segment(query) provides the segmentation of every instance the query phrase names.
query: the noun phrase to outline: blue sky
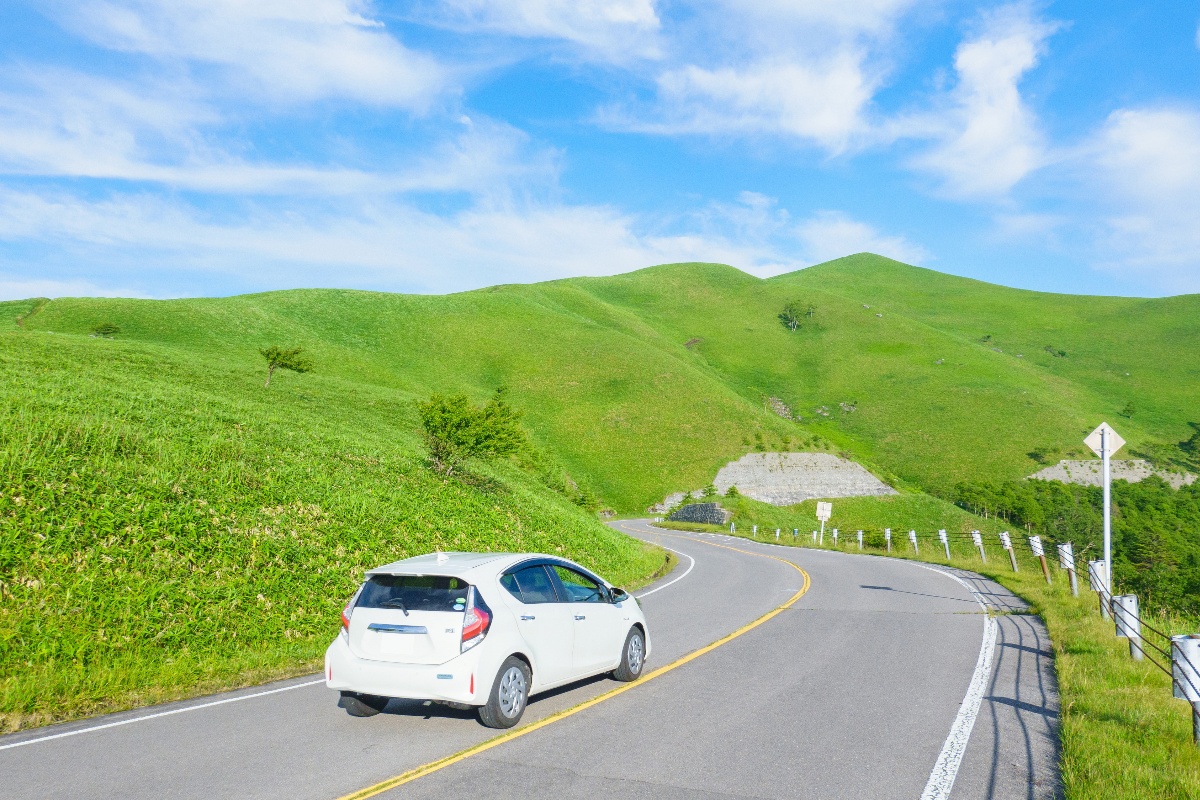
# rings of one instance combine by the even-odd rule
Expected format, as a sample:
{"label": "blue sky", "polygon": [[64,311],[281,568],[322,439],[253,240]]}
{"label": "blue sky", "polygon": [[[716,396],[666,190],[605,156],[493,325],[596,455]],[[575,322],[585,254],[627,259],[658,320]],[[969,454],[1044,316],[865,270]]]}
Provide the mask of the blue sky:
{"label": "blue sky", "polygon": [[457,0],[399,3],[346,0],[8,0],[0,15],[0,298],[77,295],[195,296],[314,286],[429,292],[618,272],[671,261],[721,261],[764,277],[866,249],[949,273],[1037,290],[1151,296],[1200,291],[1200,11],[1195,3],[1062,2],[981,4],[930,0],[786,0],[681,2],[640,0]]}

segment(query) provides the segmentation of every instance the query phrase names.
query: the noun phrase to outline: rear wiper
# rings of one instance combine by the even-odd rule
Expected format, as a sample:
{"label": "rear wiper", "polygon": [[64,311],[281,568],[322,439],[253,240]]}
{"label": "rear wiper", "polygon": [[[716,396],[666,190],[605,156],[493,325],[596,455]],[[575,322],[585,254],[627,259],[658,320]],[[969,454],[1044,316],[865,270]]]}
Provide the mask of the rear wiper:
{"label": "rear wiper", "polygon": [[399,598],[391,598],[393,599],[386,600],[380,603],[380,607],[387,608],[398,608],[402,610],[405,616],[409,616],[409,612],[403,601]]}

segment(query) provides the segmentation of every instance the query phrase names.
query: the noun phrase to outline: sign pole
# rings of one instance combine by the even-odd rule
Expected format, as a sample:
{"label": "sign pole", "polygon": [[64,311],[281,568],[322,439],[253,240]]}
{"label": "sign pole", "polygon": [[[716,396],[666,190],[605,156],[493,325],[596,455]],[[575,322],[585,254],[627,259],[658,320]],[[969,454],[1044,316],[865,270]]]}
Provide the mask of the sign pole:
{"label": "sign pole", "polygon": [[1102,462],[1103,518],[1103,559],[1106,573],[1103,577],[1103,586],[1110,598],[1112,593],[1111,493],[1111,456],[1125,445],[1125,440],[1104,421],[1083,441],[1100,457]]}
{"label": "sign pole", "polygon": [[1106,588],[1111,597],[1112,589],[1111,522],[1111,497],[1110,446],[1107,425],[1101,427],[1101,446],[1103,493],[1103,534]]}

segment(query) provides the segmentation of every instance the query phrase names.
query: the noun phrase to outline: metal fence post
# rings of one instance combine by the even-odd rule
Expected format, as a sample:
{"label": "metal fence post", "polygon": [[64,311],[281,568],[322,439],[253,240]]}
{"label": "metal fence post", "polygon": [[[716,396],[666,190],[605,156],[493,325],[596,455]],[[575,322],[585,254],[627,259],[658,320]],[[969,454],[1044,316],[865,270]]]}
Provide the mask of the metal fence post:
{"label": "metal fence post", "polygon": [[1141,643],[1141,624],[1138,612],[1138,600],[1136,595],[1132,594],[1113,596],[1113,614],[1117,637],[1128,638],[1131,658],[1138,661],[1143,660],[1143,647]]}
{"label": "metal fence post", "polygon": [[1200,634],[1190,634],[1171,637],[1173,692],[1174,697],[1187,700],[1191,703],[1193,716],[1193,735],[1195,744],[1200,747]]}
{"label": "metal fence post", "polygon": [[1072,543],[1068,542],[1057,546],[1059,557],[1059,563],[1060,567],[1067,570],[1069,575],[1070,584],[1073,596],[1078,597],[1078,587],[1076,573],[1076,569]]}

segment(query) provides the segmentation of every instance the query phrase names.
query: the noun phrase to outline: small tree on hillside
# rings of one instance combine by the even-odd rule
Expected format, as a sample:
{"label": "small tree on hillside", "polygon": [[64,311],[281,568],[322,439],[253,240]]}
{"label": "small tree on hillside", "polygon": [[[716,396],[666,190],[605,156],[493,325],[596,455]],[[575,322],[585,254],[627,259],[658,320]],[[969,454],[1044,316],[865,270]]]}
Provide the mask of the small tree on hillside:
{"label": "small tree on hillside", "polygon": [[267,377],[263,388],[269,387],[271,379],[275,370],[281,368],[300,373],[312,371],[312,364],[301,356],[302,348],[282,348],[278,346],[272,346],[259,351],[267,361],[268,365]]}
{"label": "small tree on hillside", "polygon": [[781,312],[778,314],[778,318],[785,327],[790,331],[795,332],[803,323],[802,316],[806,313],[798,301],[792,301],[785,305]]}
{"label": "small tree on hillside", "polygon": [[449,476],[468,458],[487,460],[517,452],[525,443],[525,436],[519,425],[520,414],[505,401],[506,388],[498,388],[489,402],[481,408],[473,406],[465,395],[444,396],[436,393],[429,400],[417,403],[418,413],[423,427],[432,465],[435,471]]}

